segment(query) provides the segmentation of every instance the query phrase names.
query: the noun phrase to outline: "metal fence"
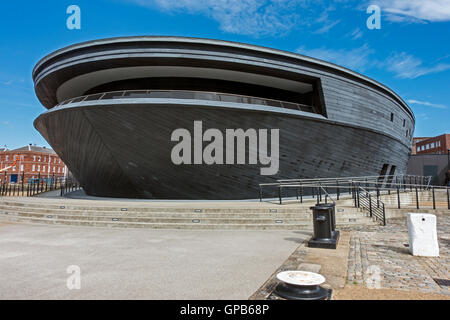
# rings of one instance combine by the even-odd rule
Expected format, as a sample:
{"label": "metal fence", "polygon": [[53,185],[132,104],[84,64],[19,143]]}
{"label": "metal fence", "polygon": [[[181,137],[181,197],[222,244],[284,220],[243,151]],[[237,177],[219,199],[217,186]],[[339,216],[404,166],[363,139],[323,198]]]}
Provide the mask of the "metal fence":
{"label": "metal fence", "polygon": [[291,179],[279,180],[275,183],[264,183],[259,185],[259,193],[260,201],[267,199],[269,193],[269,199],[278,199],[279,204],[283,204],[283,201],[291,200],[302,202],[307,197],[314,199],[319,203],[329,199],[334,202],[334,198],[338,200],[345,198],[354,200],[355,207],[361,208],[368,211],[371,217],[380,221],[385,225],[385,207],[399,208],[431,208],[435,209],[442,208],[450,209],[449,187],[431,185],[432,176],[392,175],[384,175],[382,176],[347,177],[339,178],[299,179]]}
{"label": "metal fence", "polygon": [[78,182],[72,177],[58,177],[54,176],[46,177],[41,177],[39,174],[37,178],[31,178],[25,183],[25,177],[23,174],[20,182],[14,183],[2,181],[0,183],[0,196],[6,197],[8,196],[29,197],[44,193],[49,191],[60,190],[60,195],[62,196],[69,192],[77,190],[81,188]]}

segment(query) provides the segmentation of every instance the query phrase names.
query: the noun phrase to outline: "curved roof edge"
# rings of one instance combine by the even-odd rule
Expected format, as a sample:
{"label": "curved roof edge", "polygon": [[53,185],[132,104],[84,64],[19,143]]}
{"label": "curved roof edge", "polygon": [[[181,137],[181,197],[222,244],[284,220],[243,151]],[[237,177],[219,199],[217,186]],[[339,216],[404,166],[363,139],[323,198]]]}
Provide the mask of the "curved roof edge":
{"label": "curved roof edge", "polygon": [[332,69],[336,70],[365,81],[388,92],[402,104],[411,115],[415,122],[415,117],[411,109],[401,97],[388,87],[373,79],[357,72],[330,62],[296,53],[262,46],[224,40],[220,40],[203,38],[172,36],[129,36],[127,37],[116,37],[87,41],[67,46],[51,53],[40,59],[33,69],[32,74],[34,80],[36,71],[40,66],[49,60],[61,54],[74,50],[99,45],[128,42],[145,41],[160,41],[177,42],[192,43],[207,44],[227,47],[240,48],[248,50],[261,52],[283,56],[300,60]]}

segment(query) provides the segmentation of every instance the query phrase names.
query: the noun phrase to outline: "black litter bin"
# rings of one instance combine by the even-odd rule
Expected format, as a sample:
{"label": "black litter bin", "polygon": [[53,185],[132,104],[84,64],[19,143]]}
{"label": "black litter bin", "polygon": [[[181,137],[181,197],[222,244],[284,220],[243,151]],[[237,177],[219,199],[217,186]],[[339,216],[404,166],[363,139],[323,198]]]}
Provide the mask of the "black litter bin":
{"label": "black litter bin", "polygon": [[335,231],[335,225],[336,221],[335,216],[335,204],[319,204],[311,208],[313,211],[313,219],[314,233],[313,237],[309,240],[308,245],[310,247],[323,248],[336,249],[338,241],[339,235],[339,231]]}

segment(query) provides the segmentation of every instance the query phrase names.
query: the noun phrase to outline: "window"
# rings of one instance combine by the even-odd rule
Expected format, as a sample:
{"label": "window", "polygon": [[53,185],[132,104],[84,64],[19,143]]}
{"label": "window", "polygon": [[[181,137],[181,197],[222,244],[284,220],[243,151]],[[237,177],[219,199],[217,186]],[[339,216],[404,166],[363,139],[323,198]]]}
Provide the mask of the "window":
{"label": "window", "polygon": [[430,145],[428,144],[426,144],[426,149],[427,151],[430,147]]}
{"label": "window", "polygon": [[437,147],[440,147],[441,146],[440,141],[437,141]]}
{"label": "window", "polygon": [[6,154],[5,161],[8,161],[9,156],[7,155]]}
{"label": "window", "polygon": [[36,156],[33,156],[33,161],[36,161]]}
{"label": "window", "polygon": [[33,173],[35,170],[35,165],[33,163],[32,168]]}
{"label": "window", "polygon": [[434,148],[435,147],[435,143],[431,143],[431,148]]}
{"label": "window", "polygon": [[23,172],[24,170],[24,165],[21,165],[20,167],[20,171]]}
{"label": "window", "polygon": [[39,163],[41,161],[41,157],[39,155],[38,159]]}
{"label": "window", "polygon": [[43,168],[43,172],[45,172],[46,166],[44,164]]}
{"label": "window", "polygon": [[58,167],[58,173],[60,173],[60,167]]}
{"label": "window", "polygon": [[392,123],[394,120],[394,113],[391,113],[390,119]]}
{"label": "window", "polygon": [[55,173],[55,171],[56,167],[53,167],[53,173]]}
{"label": "window", "polygon": [[406,120],[404,119],[403,119],[403,126],[404,128],[406,124]]}
{"label": "window", "polygon": [[37,171],[40,172],[40,165],[37,166]]}

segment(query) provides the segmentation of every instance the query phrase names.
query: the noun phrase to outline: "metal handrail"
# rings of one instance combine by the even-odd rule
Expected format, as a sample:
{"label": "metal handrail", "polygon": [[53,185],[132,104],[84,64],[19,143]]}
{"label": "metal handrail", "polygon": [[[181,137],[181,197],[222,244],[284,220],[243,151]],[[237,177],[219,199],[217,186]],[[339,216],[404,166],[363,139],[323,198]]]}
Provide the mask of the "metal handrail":
{"label": "metal handrail", "polygon": [[[384,175],[382,176],[371,176],[349,177],[323,178],[318,178],[296,179],[285,179],[275,180],[278,182],[270,183],[262,183],[258,185],[263,186],[277,186],[281,184],[283,185],[296,184],[300,182],[304,185],[308,183],[315,182],[319,182],[323,185],[327,180],[329,183],[340,182],[354,182],[375,183],[379,184],[385,181],[386,178],[408,177],[413,178],[428,178],[427,186],[429,186],[431,181],[431,176],[402,175]],[[415,184],[397,183],[403,185],[418,185],[420,184]],[[392,182],[385,182],[387,184],[392,185],[396,185],[396,183]]]}
{"label": "metal handrail", "polygon": [[[371,218],[375,217],[376,220],[380,219],[382,223],[385,227],[386,224],[385,207],[385,205],[383,201],[382,202],[377,192],[376,197],[377,198],[376,203],[373,203],[373,198],[371,197],[371,193],[362,187],[358,185],[358,192],[363,191],[366,195],[366,207],[362,206],[364,210],[365,209],[368,210]],[[362,208],[361,207],[361,202],[365,202],[361,200],[361,196],[359,192],[358,197],[358,201],[356,202],[355,200],[355,206]],[[364,200],[364,196],[362,199]],[[380,209],[380,205],[381,203],[381,207]]]}
{"label": "metal handrail", "polygon": [[[122,90],[118,91],[111,91],[86,95],[67,99],[57,104],[55,107],[61,106],[73,102],[82,102],[89,98],[99,96],[95,99],[88,99],[93,101],[107,99],[123,99],[126,93],[135,93],[148,95],[148,98],[154,98],[149,95],[157,93],[192,93],[197,94],[196,99],[219,101],[224,101],[223,97],[239,97],[240,99],[232,102],[264,105],[287,109],[316,113],[314,106],[298,103],[252,96],[207,91],[185,90]],[[116,96],[109,98],[105,98],[106,94],[118,93]],[[179,97],[167,95],[166,98],[181,99]],[[208,98],[208,95],[212,95],[215,99]],[[138,98],[145,98],[145,96],[141,96]],[[289,107],[294,105],[296,108]],[[243,100],[247,98],[247,102]]]}

